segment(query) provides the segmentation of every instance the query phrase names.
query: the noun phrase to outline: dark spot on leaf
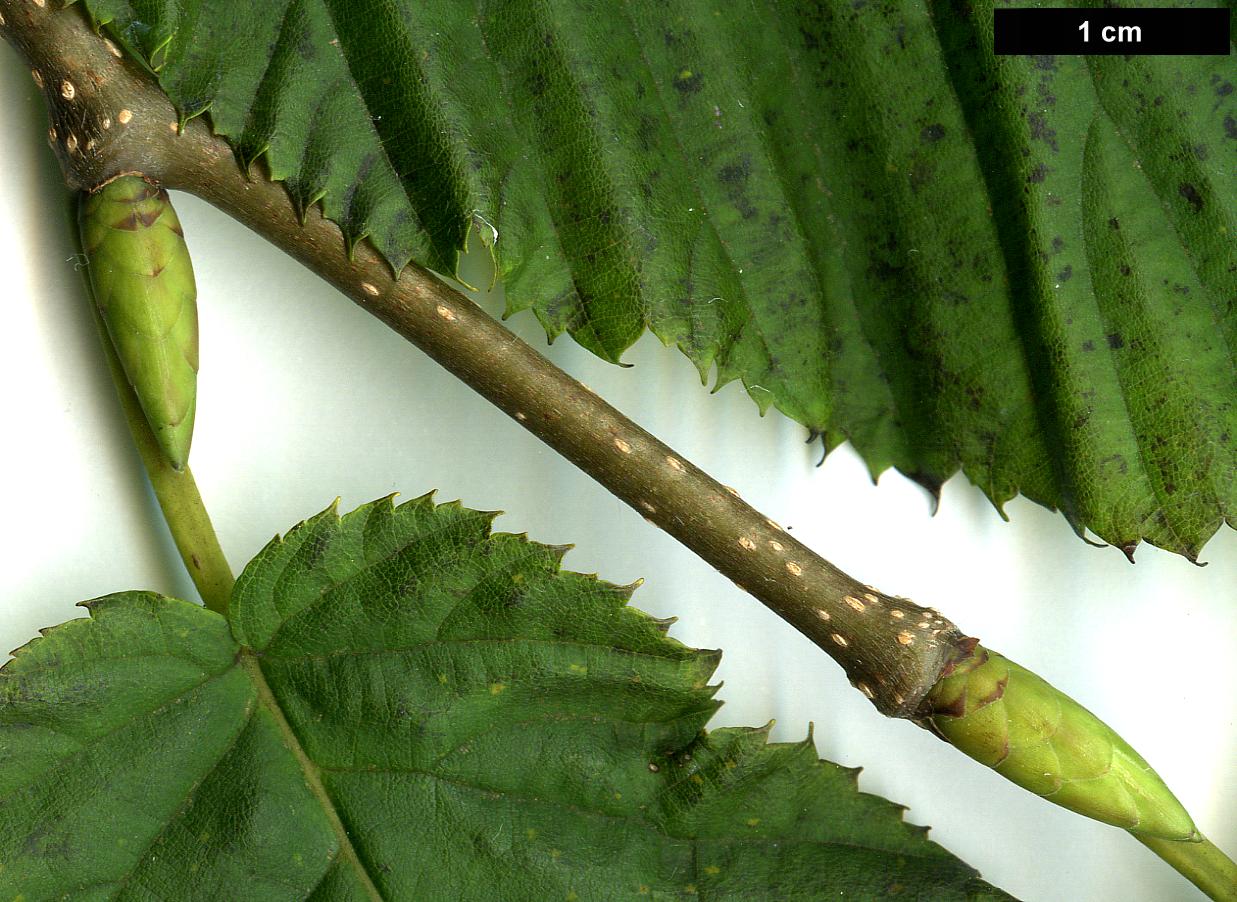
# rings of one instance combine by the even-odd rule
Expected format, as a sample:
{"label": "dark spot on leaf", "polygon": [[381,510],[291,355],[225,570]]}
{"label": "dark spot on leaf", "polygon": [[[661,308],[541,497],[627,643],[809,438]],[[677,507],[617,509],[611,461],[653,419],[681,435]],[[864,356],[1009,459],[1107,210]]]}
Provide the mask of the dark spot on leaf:
{"label": "dark spot on leaf", "polygon": [[946,131],[943,125],[936,123],[924,127],[921,131],[920,136],[922,142],[931,143],[941,140],[945,136]]}
{"label": "dark spot on leaf", "polygon": [[746,182],[750,174],[751,168],[750,158],[746,157],[738,163],[725,166],[718,172],[718,178],[722,183],[730,185],[741,185]]}
{"label": "dark spot on leaf", "polygon": [[315,534],[307,544],[305,551],[305,560],[307,565],[312,567],[318,564],[324,556],[330,544],[328,536],[320,534]]}
{"label": "dark spot on leaf", "polygon": [[1114,217],[1109,220],[1109,226],[1114,230],[1120,230],[1120,224],[1118,219]]}
{"label": "dark spot on leaf", "polygon": [[1099,463],[1102,468],[1108,468],[1109,465],[1115,466],[1116,471],[1121,474],[1128,474],[1128,463],[1122,454],[1114,454],[1101,459]]}
{"label": "dark spot on leaf", "polygon": [[1027,182],[1032,183],[1040,183],[1044,182],[1049,168],[1045,164],[1041,163],[1033,168],[1027,176]]}
{"label": "dark spot on leaf", "polygon": [[1225,82],[1217,87],[1215,92],[1217,96],[1224,97],[1234,93],[1234,85],[1230,82]]}
{"label": "dark spot on leaf", "polygon": [[1072,265],[1066,265],[1057,275],[1057,280],[1060,282],[1068,281],[1072,276]]}
{"label": "dark spot on leaf", "polygon": [[1035,68],[1044,71],[1055,71],[1057,67],[1054,55],[1036,55],[1031,57]]}
{"label": "dark spot on leaf", "polygon": [[1118,333],[1111,333],[1106,336],[1107,343],[1110,349],[1122,349],[1125,345],[1124,338]]}
{"label": "dark spot on leaf", "polygon": [[984,389],[980,386],[971,385],[966,387],[966,393],[968,397],[968,405],[971,409],[976,411],[980,410],[984,393]]}
{"label": "dark spot on leaf", "polygon": [[1188,201],[1196,213],[1201,213],[1203,206],[1203,199],[1198,190],[1192,183],[1183,183],[1178,187],[1179,194]]}
{"label": "dark spot on leaf", "polygon": [[642,150],[649,151],[653,149],[653,138],[657,130],[657,122],[653,117],[646,114],[641,114],[636,131],[636,137],[640,144]]}
{"label": "dark spot on leaf", "polygon": [[1124,276],[1130,276],[1132,271],[1131,268],[1128,264],[1122,264],[1119,268],[1120,273]]}
{"label": "dark spot on leaf", "polygon": [[1031,113],[1027,118],[1030,129],[1031,138],[1040,140],[1047,144],[1055,152],[1059,150],[1056,138],[1056,131],[1048,126],[1046,117],[1041,113]]}
{"label": "dark spot on leaf", "polygon": [[1082,345],[1082,350],[1090,352],[1094,350],[1095,348],[1094,342],[1091,340],[1085,340]]}
{"label": "dark spot on leaf", "polygon": [[1230,115],[1226,115],[1223,121],[1223,124],[1227,138],[1237,140],[1237,119]]}

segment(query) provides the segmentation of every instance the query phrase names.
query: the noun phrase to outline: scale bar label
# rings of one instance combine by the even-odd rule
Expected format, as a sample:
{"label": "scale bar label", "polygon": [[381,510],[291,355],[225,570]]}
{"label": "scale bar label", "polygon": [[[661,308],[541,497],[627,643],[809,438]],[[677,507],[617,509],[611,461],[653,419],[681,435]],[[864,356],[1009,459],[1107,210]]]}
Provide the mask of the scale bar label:
{"label": "scale bar label", "polygon": [[1228,55],[1230,51],[1230,10],[1226,8],[1158,9],[1076,9],[995,9],[994,46],[996,55]]}

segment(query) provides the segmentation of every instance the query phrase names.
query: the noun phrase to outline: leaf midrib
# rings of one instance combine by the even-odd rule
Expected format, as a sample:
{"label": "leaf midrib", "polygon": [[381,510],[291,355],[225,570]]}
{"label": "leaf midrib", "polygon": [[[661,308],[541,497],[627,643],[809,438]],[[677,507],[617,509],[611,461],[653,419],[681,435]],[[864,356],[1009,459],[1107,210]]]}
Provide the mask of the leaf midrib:
{"label": "leaf midrib", "polygon": [[259,704],[269,712],[286,747],[294,757],[306,781],[308,789],[318,802],[339,844],[339,856],[350,864],[367,895],[374,902],[385,902],[354,846],[332,799],[322,782],[320,769],[308,756],[284,714],[268,683],[253,651],[245,647],[238,656],[237,663],[248,675],[256,690]]}

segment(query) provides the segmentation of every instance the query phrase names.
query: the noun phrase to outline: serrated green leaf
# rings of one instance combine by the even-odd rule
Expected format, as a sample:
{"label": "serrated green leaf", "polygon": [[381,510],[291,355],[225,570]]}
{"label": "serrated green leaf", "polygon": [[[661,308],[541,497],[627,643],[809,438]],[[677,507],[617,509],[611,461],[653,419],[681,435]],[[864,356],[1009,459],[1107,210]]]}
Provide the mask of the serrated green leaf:
{"label": "serrated green leaf", "polygon": [[395,507],[388,499],[340,518],[330,509],[270,543],[241,574],[228,621],[196,605],[147,593],[123,593],[88,603],[91,617],[54,628],[18,652],[0,674],[0,893],[32,900],[65,898],[525,900],[642,898],[777,899],[856,898],[1007,899],[902,818],[899,806],[857,791],[854,771],[818,760],[811,742],[770,746],[766,729],[701,730],[717,706],[708,682],[719,657],[666,638],[663,624],[626,605],[631,590],[558,569],[563,550],[489,531],[493,515],[431,502],[429,496]]}
{"label": "serrated green leaf", "polygon": [[241,6],[220,0],[152,4],[118,0],[85,0],[93,15],[153,67],[183,117],[206,113],[246,166],[261,156],[302,209],[319,201],[350,242],[367,236],[396,268],[413,259],[448,273],[474,224],[492,243],[512,311],[534,309],[552,337],[564,331],[613,362],[648,327],[723,383],[740,378],[763,411],[772,404],[822,437],[827,450],[849,438],[876,474],[892,465],[934,491],[959,468],[999,506],[1019,493],[1064,512],[1073,526],[1130,550],[1142,539],[1192,557],[1237,507],[1237,178],[1237,102],[1230,63],[1219,57],[1003,57],[991,55],[992,4],[913,0],[886,3],[599,0],[425,4],[402,0],[281,0]]}

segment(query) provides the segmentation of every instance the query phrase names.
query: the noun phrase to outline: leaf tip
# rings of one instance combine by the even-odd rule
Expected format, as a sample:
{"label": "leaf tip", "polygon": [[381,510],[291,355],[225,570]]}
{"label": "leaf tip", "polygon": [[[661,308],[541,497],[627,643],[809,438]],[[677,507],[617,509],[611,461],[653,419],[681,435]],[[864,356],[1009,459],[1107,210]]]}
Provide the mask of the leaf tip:
{"label": "leaf tip", "polygon": [[615,587],[625,598],[629,600],[636,590],[644,584],[645,580],[643,577],[639,577],[629,583],[616,585]]}
{"label": "leaf tip", "polygon": [[668,633],[671,628],[679,619],[677,616],[670,616],[672,617],[662,618],[651,617],[654,627],[664,635]]}

